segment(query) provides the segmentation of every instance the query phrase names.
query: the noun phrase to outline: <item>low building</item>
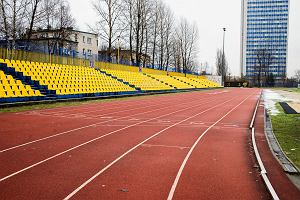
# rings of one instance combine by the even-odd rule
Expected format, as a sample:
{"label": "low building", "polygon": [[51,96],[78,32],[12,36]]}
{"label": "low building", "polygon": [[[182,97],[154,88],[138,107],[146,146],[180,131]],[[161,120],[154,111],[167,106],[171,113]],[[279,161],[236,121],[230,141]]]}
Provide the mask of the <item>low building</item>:
{"label": "low building", "polygon": [[[110,61],[110,62],[123,64],[130,65],[136,65],[136,55],[135,51],[132,51],[123,49],[119,50],[118,49],[114,49],[112,51],[111,49],[111,54],[110,58],[108,55],[108,51],[106,50],[98,51],[98,55],[99,61]],[[140,61],[141,65],[149,66],[151,62],[151,60],[150,56],[142,53],[141,55],[140,53]],[[133,59],[132,61],[131,59],[131,54]]]}
{"label": "low building", "polygon": [[42,29],[33,31],[30,41],[32,45],[33,50],[37,50],[58,55],[70,55],[76,57],[84,58],[88,58],[92,56],[98,56],[98,34],[92,33],[75,30],[71,28],[64,28],[62,29]]}

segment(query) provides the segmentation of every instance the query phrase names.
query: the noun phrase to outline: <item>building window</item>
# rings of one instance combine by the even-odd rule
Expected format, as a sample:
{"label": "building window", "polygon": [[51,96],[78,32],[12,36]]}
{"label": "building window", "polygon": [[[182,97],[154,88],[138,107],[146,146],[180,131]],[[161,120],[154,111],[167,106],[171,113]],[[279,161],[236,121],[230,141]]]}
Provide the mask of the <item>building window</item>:
{"label": "building window", "polygon": [[87,38],[87,43],[90,44],[91,44],[91,38]]}
{"label": "building window", "polygon": [[83,55],[85,55],[85,48],[83,48]]}
{"label": "building window", "polygon": [[85,36],[83,36],[83,43],[85,43]]}
{"label": "building window", "polygon": [[92,51],[88,49],[87,51],[89,56],[93,55],[92,54]]}
{"label": "building window", "polygon": [[78,36],[79,35],[75,34],[75,42],[79,41],[78,40]]}

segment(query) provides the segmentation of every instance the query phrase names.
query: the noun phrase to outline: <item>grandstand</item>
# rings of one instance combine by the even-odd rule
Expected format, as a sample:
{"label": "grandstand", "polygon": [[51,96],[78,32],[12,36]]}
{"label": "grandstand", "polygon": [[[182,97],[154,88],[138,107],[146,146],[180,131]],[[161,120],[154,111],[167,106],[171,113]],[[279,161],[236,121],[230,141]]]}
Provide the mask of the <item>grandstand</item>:
{"label": "grandstand", "polygon": [[177,89],[189,89],[193,88],[192,86],[180,81],[175,79],[172,77],[167,75],[153,74],[149,74],[149,76],[154,78],[159,81],[163,82]]}
{"label": "grandstand", "polygon": [[179,73],[162,71],[144,68],[141,73],[137,67],[135,67],[105,63],[98,63],[97,68],[83,66],[69,65],[16,60],[0,59],[0,102],[12,102],[36,100],[58,99],[91,97],[115,95],[123,95],[153,92],[160,92],[197,89],[219,87],[219,85],[201,76],[186,75]]}
{"label": "grandstand", "polygon": [[37,97],[44,96],[39,92],[41,91],[37,90],[32,89],[30,85],[26,85],[24,84],[19,80],[14,79],[11,75],[7,75],[3,72],[5,71],[0,70],[0,98],[22,98],[22,100],[28,100],[27,96],[28,97]]}
{"label": "grandstand", "polygon": [[164,83],[150,77],[142,73],[137,72],[123,71],[119,70],[103,69],[107,74],[115,77],[122,80],[123,81],[133,85],[140,90],[144,91],[148,91],[167,90],[173,90],[174,88]]}

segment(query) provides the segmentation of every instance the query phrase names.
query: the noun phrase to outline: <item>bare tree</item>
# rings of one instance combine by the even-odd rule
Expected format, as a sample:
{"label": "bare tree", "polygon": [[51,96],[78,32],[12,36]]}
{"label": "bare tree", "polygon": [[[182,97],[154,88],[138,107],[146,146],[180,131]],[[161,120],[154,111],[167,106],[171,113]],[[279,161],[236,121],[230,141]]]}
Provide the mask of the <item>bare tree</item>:
{"label": "bare tree", "polygon": [[177,38],[175,34],[174,34],[171,39],[170,47],[172,52],[171,56],[170,59],[171,57],[170,63],[171,61],[170,65],[176,70],[174,71],[181,72],[182,68],[181,66],[182,66],[181,58],[180,47],[180,42],[178,38]]}
{"label": "bare tree", "polygon": [[1,36],[4,36],[7,40],[9,37],[8,21],[7,17],[8,19],[8,14],[6,10],[7,6],[8,8],[8,4],[5,0],[1,0],[0,3],[1,8],[0,13],[0,17],[1,15],[0,20],[1,20],[0,23],[0,27],[1,33],[0,31]]}
{"label": "bare tree", "polygon": [[203,62],[205,63],[201,63],[200,66],[200,73],[204,75],[208,73],[209,65],[209,63],[207,62]]}
{"label": "bare tree", "polygon": [[171,46],[173,31],[174,21],[174,15],[170,8],[168,7],[166,8],[165,27],[165,39],[166,55],[165,64],[163,64],[167,67],[165,69],[167,72],[170,61],[171,51],[171,49],[170,51]]}
{"label": "bare tree", "polygon": [[264,85],[266,85],[268,78],[269,74],[268,74],[270,66],[272,62],[273,57],[270,51],[266,49],[258,49],[256,53],[257,58],[255,68],[255,70],[257,74],[257,84],[260,88],[261,87]]}
{"label": "bare tree", "polygon": [[[125,47],[129,49],[131,63],[140,66],[146,66],[146,62],[145,57],[150,57],[150,61],[153,69],[155,64],[158,64],[159,68],[164,70],[168,70],[170,66],[175,68],[179,71],[193,71],[196,64],[198,31],[195,24],[191,24],[186,20],[182,20],[175,26],[174,16],[170,8],[164,4],[161,0],[118,0],[118,4],[114,6],[122,5],[121,11],[118,15],[114,15],[116,20],[115,25],[116,31],[119,31],[118,35],[124,41]],[[105,0],[98,4],[94,3],[94,7],[97,5],[97,11],[102,14],[102,19],[109,19],[109,5],[108,3],[112,1]],[[106,26],[101,29],[105,32],[99,36],[103,39],[106,38],[109,50],[110,48],[109,41],[110,35],[109,26],[109,20],[102,20]],[[105,7],[102,6],[106,3]],[[118,10],[117,7],[114,11]]]}
{"label": "bare tree", "polygon": [[225,52],[223,55],[223,51],[220,49],[217,50],[216,63],[217,75],[222,77],[222,82],[226,82],[226,77],[228,73],[228,64],[226,59]]}
{"label": "bare tree", "polygon": [[182,18],[176,31],[176,36],[178,41],[179,49],[181,56],[182,65],[182,69],[184,73],[194,71],[195,58],[197,53],[197,45],[196,45],[198,38],[198,32],[197,28],[195,24],[192,25],[188,23],[187,19]]}
{"label": "bare tree", "polygon": [[170,8],[165,5],[166,4],[161,3],[158,10],[158,14],[159,18],[158,23],[158,30],[159,38],[157,42],[159,46],[158,51],[158,59],[159,69],[162,70],[167,70],[169,64],[170,54],[170,45],[171,39],[173,32],[174,17],[172,12]]}
{"label": "bare tree", "polygon": [[97,0],[93,2],[94,11],[95,10],[99,18],[95,28],[91,28],[94,32],[98,32],[99,34],[100,39],[107,44],[108,49],[107,50],[107,56],[110,61],[111,57],[111,53],[113,45],[113,43],[119,39],[124,29],[124,27],[122,21],[123,8],[122,3],[120,0]]}
{"label": "bare tree", "polygon": [[44,0],[42,4],[42,8],[45,12],[44,13],[44,17],[43,15],[42,19],[38,25],[40,27],[46,29],[57,28],[57,23],[56,25],[57,17],[57,11],[60,5],[60,0]]}
{"label": "bare tree", "polygon": [[295,73],[295,77],[299,84],[300,82],[300,70],[296,70]]}
{"label": "bare tree", "polygon": [[31,0],[30,3],[30,9],[28,9],[29,22],[29,27],[27,33],[27,42],[29,42],[32,34],[33,29],[37,15],[41,10],[39,8],[42,0]]}
{"label": "bare tree", "polygon": [[54,31],[55,33],[53,38],[47,38],[48,48],[49,54],[55,50],[53,49],[63,48],[66,46],[66,42],[72,34],[73,28],[75,27],[76,23],[71,13],[69,2],[65,0],[44,0],[40,5],[39,11],[36,20],[36,24],[35,26],[39,28],[46,29],[49,31]]}
{"label": "bare tree", "polygon": [[26,19],[27,9],[29,4],[29,0],[1,0],[1,9],[0,22],[4,25],[0,25],[1,27],[1,34],[4,35],[6,40],[11,39],[12,41],[12,47],[15,48],[15,44],[16,40],[24,35],[27,22]]}

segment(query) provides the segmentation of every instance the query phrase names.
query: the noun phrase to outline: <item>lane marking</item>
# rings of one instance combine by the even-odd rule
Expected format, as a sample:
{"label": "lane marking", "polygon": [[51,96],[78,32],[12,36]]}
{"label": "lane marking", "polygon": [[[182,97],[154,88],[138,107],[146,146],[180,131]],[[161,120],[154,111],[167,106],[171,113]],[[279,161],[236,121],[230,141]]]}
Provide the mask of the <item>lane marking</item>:
{"label": "lane marking", "polygon": [[193,151],[199,142],[210,129],[212,128],[227,116],[233,111],[237,108],[249,98],[254,94],[251,94],[241,102],[233,108],[222,117],[209,127],[200,135],[189,151],[182,163],[177,174],[175,179],[173,183],[167,199],[168,200],[172,200],[177,186],[180,178],[188,160],[190,157]]}
{"label": "lane marking", "polygon": [[147,144],[142,144],[141,146],[150,148],[153,147],[157,147],[172,148],[177,148],[181,150],[186,149],[190,149],[191,147],[180,146],[176,146],[162,145]]}
{"label": "lane marking", "polygon": [[[207,104],[205,103],[207,102],[192,106],[182,109],[166,114],[150,119],[127,126],[117,130],[110,132],[106,134],[93,139],[76,146],[62,152],[54,155],[38,162],[27,167],[17,171],[0,179],[0,183],[1,182],[16,175],[28,170],[39,165],[55,158],[59,156],[69,152],[83,146],[91,143],[98,140],[113,134],[137,125],[153,120],[163,117],[179,112],[190,109],[195,107],[199,107],[200,105]],[[224,104],[223,102],[221,105]],[[169,128],[171,127],[170,125]],[[166,130],[168,129],[163,129]],[[160,108],[159,110],[161,110]],[[178,124],[177,122],[176,124]]]}
{"label": "lane marking", "polygon": [[[60,117],[69,118],[71,119],[76,117],[76,115],[80,115],[87,114],[94,112],[105,112],[110,110],[114,110],[117,108],[111,108],[113,109],[99,110],[95,110],[90,112],[74,113],[66,113],[68,112],[63,113],[57,112],[59,113],[47,113],[37,112],[31,113],[34,115],[44,116],[55,117]],[[153,105],[153,104],[146,106],[142,104],[143,107],[138,107],[138,109],[135,105],[134,108],[128,109],[126,110],[122,109],[122,107],[118,107],[118,110],[120,111],[110,112],[109,112],[106,114],[93,115],[93,117],[103,116],[108,115],[114,114],[131,111],[136,110],[143,108],[153,107],[156,106],[161,105],[162,102],[158,103]],[[162,101],[167,103],[169,102],[167,101]],[[32,114],[28,114],[26,115],[30,115]],[[128,106],[127,104],[126,109]],[[121,112],[120,110],[121,109]]]}
{"label": "lane marking", "polygon": [[64,200],[67,200],[71,198],[83,188],[87,185],[104,172],[120,160],[127,155],[143,144],[160,134],[169,129],[179,124],[202,114],[217,107],[235,99],[236,97],[217,105],[203,111],[199,113],[187,118],[183,120],[165,128],[151,136],[146,139],[130,149],[113,161],[105,167],[103,168],[90,178],[77,188],[73,191],[66,197],[65,196]]}
{"label": "lane marking", "polygon": [[206,94],[213,95],[225,93],[228,93],[230,91],[225,90],[225,91],[216,92],[212,93],[208,93]]}
{"label": "lane marking", "polygon": [[[262,176],[267,188],[271,195],[274,200],[279,200],[279,198],[269,179],[267,175],[267,172],[264,165],[260,155],[258,149],[256,142],[255,135],[255,127],[254,129],[255,124],[255,120],[260,102],[261,97],[262,95],[262,91],[260,96],[259,96],[257,104],[255,110],[253,114],[253,117],[249,128],[251,129],[252,140],[252,144],[254,149],[255,156],[258,162],[261,172],[260,172]],[[266,110],[264,108],[264,115],[265,117],[265,112]]]}
{"label": "lane marking", "polygon": [[[149,104],[150,102],[144,101],[141,103],[137,104],[136,101],[134,101],[128,105],[128,102],[123,102],[125,103],[120,105],[118,104],[112,105],[114,106],[118,106],[117,109],[121,109],[124,107],[119,107],[124,105],[125,109],[126,108],[129,106],[135,107],[132,109],[135,110],[136,108],[136,106],[143,106]],[[86,110],[95,109],[95,108],[91,106],[100,105],[102,104],[100,103],[101,104],[90,105],[86,106],[83,108],[83,112],[80,113],[86,114],[96,112],[101,112],[105,111],[114,110],[117,108],[115,107],[110,109],[102,110],[102,109],[86,112]],[[43,114],[58,114],[56,113],[70,114],[67,112],[72,111],[81,111],[82,109],[80,108],[76,108],[78,109],[71,109],[73,110],[67,109],[69,110],[64,110],[56,112],[46,112]],[[168,100],[160,101],[158,100],[157,99],[157,105],[161,105],[161,103],[166,103],[170,101]],[[44,112],[44,110],[40,110],[40,112]],[[151,103],[153,103],[154,102],[152,100]],[[156,102],[156,101],[154,101],[155,104]],[[64,108],[62,107],[61,107],[59,108]],[[39,112],[38,110],[37,112]]]}
{"label": "lane marking", "polygon": [[233,125],[222,125],[225,127],[231,127],[235,128],[236,127],[240,127],[237,125],[231,124]]}
{"label": "lane marking", "polygon": [[[169,106],[152,110],[140,113],[130,115],[118,118],[100,122],[95,123],[85,126],[80,127],[66,131],[62,132],[52,135],[42,138],[38,139],[28,142],[18,145],[1,150],[0,149],[0,153],[2,153],[18,148],[25,146],[42,141],[52,138],[67,134],[73,132],[87,128],[92,127],[93,127],[96,125],[105,123],[122,119],[126,119],[126,118],[138,115],[149,113],[172,107],[175,107],[171,105],[172,106]],[[191,102],[187,102],[189,103],[176,104],[181,106],[182,105],[191,104]],[[200,99],[203,100],[209,100],[214,98],[208,98],[206,99]],[[193,102],[197,102],[200,100],[194,100],[196,101],[191,101]],[[201,105],[203,105],[202,103]]]}

